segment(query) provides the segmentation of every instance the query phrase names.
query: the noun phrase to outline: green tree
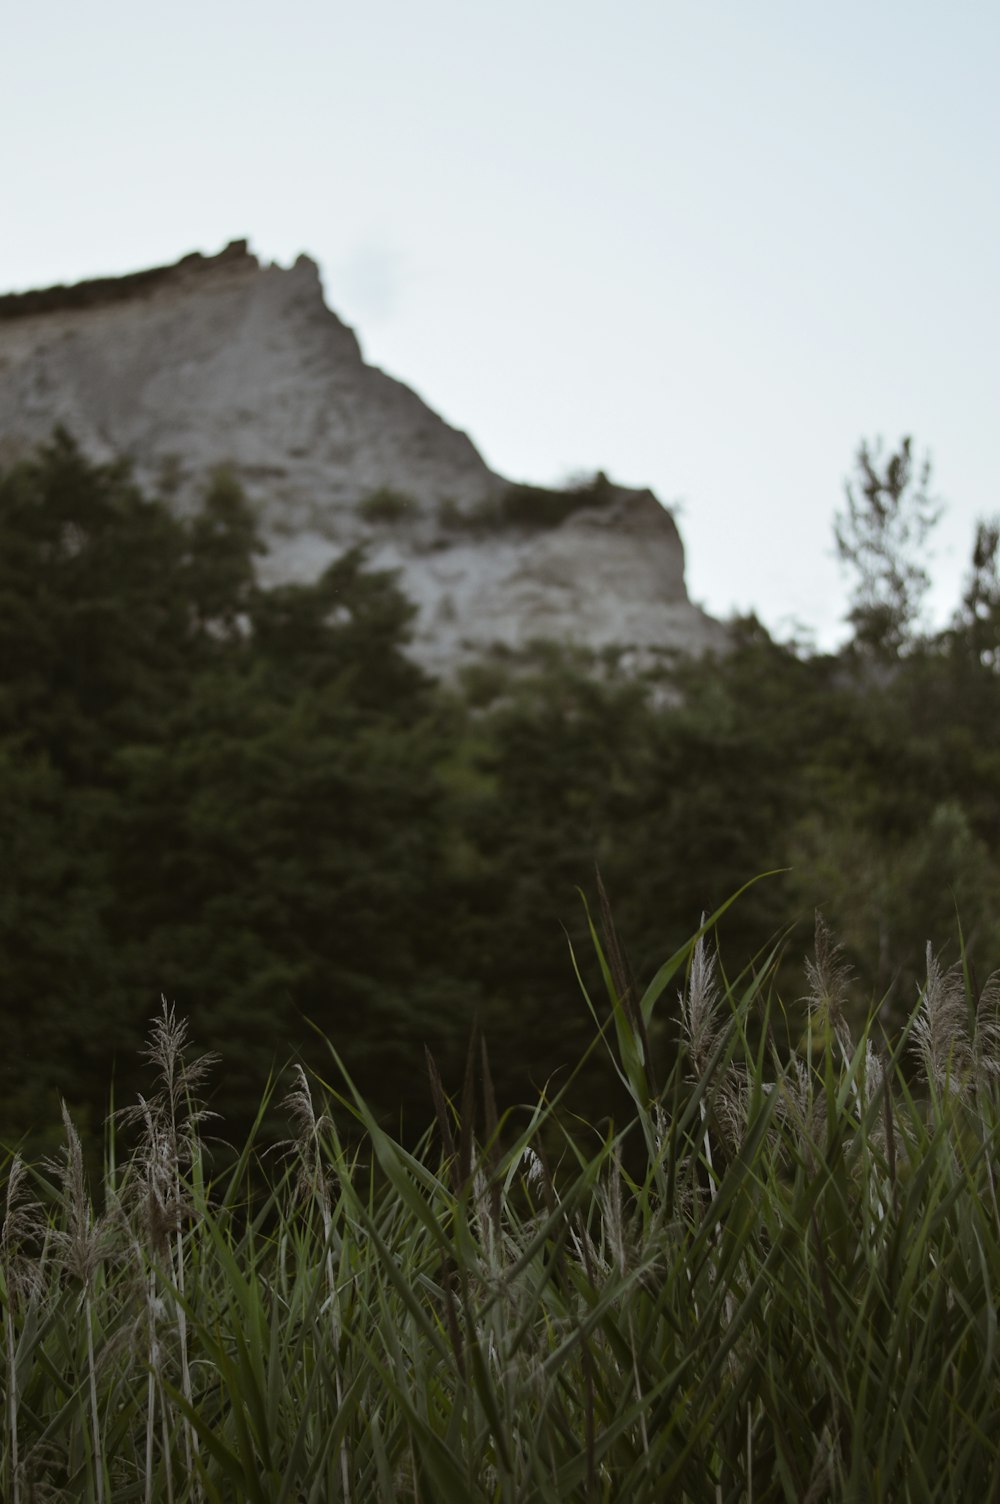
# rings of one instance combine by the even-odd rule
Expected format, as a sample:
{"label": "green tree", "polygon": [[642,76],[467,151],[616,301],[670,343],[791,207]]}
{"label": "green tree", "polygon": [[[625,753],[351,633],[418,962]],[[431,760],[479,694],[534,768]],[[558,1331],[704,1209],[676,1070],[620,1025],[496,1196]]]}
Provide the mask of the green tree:
{"label": "green tree", "polygon": [[252,514],[230,476],[215,476],[200,511],[185,522],[139,493],[123,466],[92,466],[63,433],[33,459],[0,477],[0,827],[7,861],[0,875],[0,961],[8,1042],[3,1084],[14,1118],[31,1112],[37,1086],[46,1081],[98,1117],[115,1055],[124,1074],[162,991],[187,1009],[203,1042],[227,1046],[227,1107],[250,1114],[269,1067],[314,1039],[306,1018],[329,1031],[380,1104],[394,1108],[413,1088],[412,1058],[427,1030],[441,1031],[441,999],[455,996],[434,968],[444,951],[433,915],[446,822],[435,772],[438,744],[430,682],[404,654],[412,611],[388,576],[367,572],[360,553],[339,559],[315,584],[263,592],[255,585],[254,560],[260,547]]}
{"label": "green tree", "polygon": [[883,659],[892,659],[911,646],[920,624],[924,598],[931,582],[926,566],[928,538],[942,511],[929,492],[931,462],[914,460],[911,437],[904,437],[898,449],[882,462],[881,444],[862,443],[857,453],[857,476],[845,485],[846,507],[835,519],[835,540],[840,561],[856,574],[849,620],[854,628],[856,645],[864,652]]}
{"label": "green tree", "polygon": [[199,509],[187,525],[180,587],[192,613],[198,634],[227,642],[244,635],[257,592],[255,559],[266,552],[251,508],[242,489],[231,470],[223,467],[213,473]]}
{"label": "green tree", "polygon": [[971,560],[963,591],[962,600],[953,624],[952,643],[970,662],[994,673],[1000,668],[1000,518],[978,521]]}
{"label": "green tree", "polygon": [[161,503],[144,499],[132,482],[127,467],[90,465],[66,433],[59,432],[36,458],[0,476],[0,660],[5,664],[0,697],[0,736],[14,736],[26,751],[42,752],[75,783],[107,780],[109,755],[116,745],[148,735],[179,692],[198,652],[198,635],[184,591],[185,531]]}

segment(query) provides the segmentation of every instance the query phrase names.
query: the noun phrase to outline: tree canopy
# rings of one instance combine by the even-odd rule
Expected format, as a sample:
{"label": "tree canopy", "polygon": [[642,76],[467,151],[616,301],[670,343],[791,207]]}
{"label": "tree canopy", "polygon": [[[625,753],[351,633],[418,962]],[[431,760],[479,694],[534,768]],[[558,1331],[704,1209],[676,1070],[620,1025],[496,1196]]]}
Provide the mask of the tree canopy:
{"label": "tree canopy", "polygon": [[928,539],[940,516],[940,505],[929,495],[930,459],[916,462],[911,437],[906,437],[881,465],[881,444],[862,443],[858,449],[855,478],[845,484],[845,509],[835,517],[835,538],[840,561],[855,573],[850,617],[857,647],[884,657],[896,656],[909,645],[920,623],[923,601],[931,582],[926,560]]}
{"label": "tree canopy", "polygon": [[[55,1120],[56,1093],[96,1124],[113,1063],[122,1089],[161,993],[187,1014],[200,1045],[225,1051],[217,1106],[237,1130],[255,1112],[261,1078],[296,1055],[329,1073],[326,1034],[375,1106],[393,1117],[425,1119],[424,1044],[455,1083],[474,1019],[487,1031],[498,1097],[513,1103],[574,1065],[592,1034],[569,949],[591,985],[581,889],[595,907],[598,867],[637,984],[716,907],[759,872],[784,871],[751,887],[721,924],[722,964],[738,968],[777,942],[797,962],[819,906],[848,949],[858,1011],[880,1004],[885,1023],[908,1009],[926,943],[964,928],[968,962],[985,973],[1000,962],[996,833],[1000,823],[997,523],[981,524],[962,601],[944,633],[918,632],[929,472],[914,465],[909,440],[885,463],[864,447],[853,512],[840,520],[846,554],[862,570],[852,610],[856,639],[839,655],[808,654],[774,641],[754,619],[733,624],[730,652],[645,679],[555,648],[444,687],[429,680],[406,653],[412,610],[390,576],[370,570],[362,553],[345,553],[315,583],[261,590],[254,571],[261,544],[253,516],[231,474],[208,476],[201,510],[186,519],[139,491],[124,465],[93,465],[60,433],[32,459],[0,474],[0,961],[6,1050],[0,1058],[0,1136],[9,1141]],[[796,998],[787,997],[783,1013],[794,1036]]]}

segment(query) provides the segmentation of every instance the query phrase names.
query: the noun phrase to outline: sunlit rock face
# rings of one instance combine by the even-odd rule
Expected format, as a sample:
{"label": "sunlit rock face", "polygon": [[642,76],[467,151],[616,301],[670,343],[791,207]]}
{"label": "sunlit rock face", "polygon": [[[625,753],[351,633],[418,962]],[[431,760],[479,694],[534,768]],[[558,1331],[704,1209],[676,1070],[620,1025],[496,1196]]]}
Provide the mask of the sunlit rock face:
{"label": "sunlit rock face", "polygon": [[270,550],[261,567],[266,582],[313,579],[344,549],[364,541],[371,565],[399,569],[401,587],[418,607],[413,651],[428,668],[442,673],[496,648],[517,650],[543,638],[599,649],[622,648],[628,661],[724,646],[724,630],[688,601],[683,574],[683,548],[673,519],[649,492],[596,484],[554,508],[490,471],[468,437],[445,423],[413,391],[363,360],[355,334],[325,305],[316,264],[302,255],[290,269],[260,264],[241,241],[214,257],[188,256],[174,266],[67,287],[0,297],[0,461],[9,462],[48,438],[56,424],[64,425],[93,459],[129,456],[139,482],[185,511],[194,505],[207,475],[222,464],[233,468],[258,512]]}

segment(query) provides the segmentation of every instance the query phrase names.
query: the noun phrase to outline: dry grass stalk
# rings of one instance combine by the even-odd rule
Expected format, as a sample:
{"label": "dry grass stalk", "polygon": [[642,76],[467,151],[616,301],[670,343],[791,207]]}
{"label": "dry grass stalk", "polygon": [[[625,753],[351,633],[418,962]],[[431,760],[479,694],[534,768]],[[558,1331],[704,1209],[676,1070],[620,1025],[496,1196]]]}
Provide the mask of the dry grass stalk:
{"label": "dry grass stalk", "polygon": [[[123,1122],[140,1124],[143,1131],[133,1162],[142,1191],[141,1218],[150,1250],[147,1292],[150,1381],[158,1374],[168,1491],[172,1492],[167,1427],[167,1411],[156,1325],[163,1302],[159,1295],[159,1279],[166,1273],[177,1334],[181,1393],[188,1406],[193,1405],[186,1304],[185,1226],[197,1213],[185,1176],[201,1158],[200,1128],[211,1116],[198,1095],[218,1057],[207,1053],[188,1061],[188,1022],[178,1019],[175,1007],[162,998],[161,1012],[153,1019],[144,1056],[156,1069],[157,1091],[119,1114]],[[196,1465],[199,1452],[198,1437],[186,1413],[180,1419],[187,1469],[195,1504],[203,1498]],[[147,1500],[151,1486],[152,1412],[147,1433]]]}
{"label": "dry grass stalk", "polygon": [[[319,1208],[323,1230],[323,1254],[327,1293],[326,1304],[332,1317],[334,1350],[338,1350],[341,1330],[337,1284],[334,1266],[334,1232],[331,1206],[333,1186],[322,1152],[322,1134],[332,1131],[333,1125],[328,1113],[316,1114],[308,1078],[302,1066],[297,1063],[292,1069],[297,1083],[282,1101],[297,1131],[292,1147],[299,1159],[298,1194],[312,1200]],[[340,1448],[341,1482],[345,1500],[350,1504],[352,1496],[350,1454],[348,1446],[344,1443]],[[334,1377],[338,1406],[343,1405],[343,1382],[338,1365]]]}
{"label": "dry grass stalk", "polygon": [[39,1296],[44,1286],[43,1253],[34,1254],[33,1250],[39,1247],[44,1250],[48,1227],[40,1208],[27,1189],[27,1171],[20,1154],[15,1154],[8,1175],[3,1223],[0,1232],[0,1258],[6,1290],[4,1313],[7,1356],[6,1389],[9,1435],[8,1485],[12,1504],[21,1504],[22,1469],[19,1448],[19,1394],[16,1355],[15,1311]]}
{"label": "dry grass stalk", "polygon": [[65,1272],[80,1283],[80,1304],[83,1312],[86,1347],[86,1367],[97,1504],[104,1504],[106,1468],[99,1414],[94,1336],[93,1286],[96,1274],[113,1248],[110,1224],[95,1215],[86,1184],[82,1144],[64,1101],[62,1115],[66,1140],[61,1157],[51,1164],[59,1179],[65,1225],[54,1232],[53,1241],[61,1256],[60,1261]]}

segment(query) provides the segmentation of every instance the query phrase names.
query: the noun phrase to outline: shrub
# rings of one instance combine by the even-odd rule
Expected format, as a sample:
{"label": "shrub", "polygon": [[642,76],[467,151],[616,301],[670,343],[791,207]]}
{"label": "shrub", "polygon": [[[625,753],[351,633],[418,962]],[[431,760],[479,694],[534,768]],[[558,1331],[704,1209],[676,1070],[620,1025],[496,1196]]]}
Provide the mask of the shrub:
{"label": "shrub", "polygon": [[608,505],[614,498],[616,490],[601,470],[592,479],[563,489],[553,489],[524,485],[511,486],[503,495],[500,505],[502,520],[506,525],[543,529],[555,528],[578,511]]}
{"label": "shrub", "polygon": [[413,515],[416,505],[413,497],[389,487],[380,487],[361,500],[358,509],[360,514],[366,522],[377,524],[391,524],[399,522]]}
{"label": "shrub", "polygon": [[439,507],[439,520],[444,527],[475,532],[489,532],[517,528],[536,530],[555,529],[577,511],[609,505],[618,491],[601,470],[592,479],[561,489],[519,484],[509,486],[496,496],[488,498],[464,510],[450,497]]}

